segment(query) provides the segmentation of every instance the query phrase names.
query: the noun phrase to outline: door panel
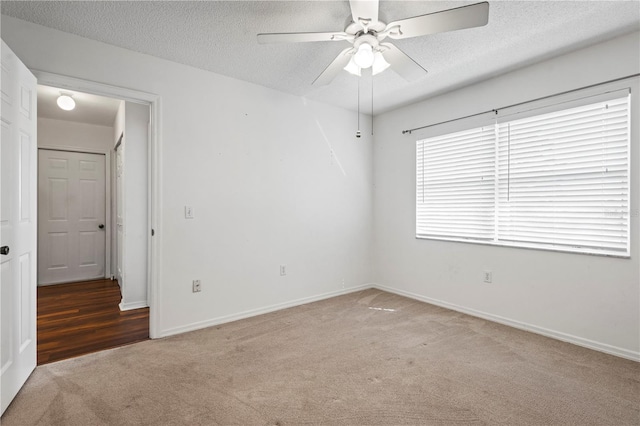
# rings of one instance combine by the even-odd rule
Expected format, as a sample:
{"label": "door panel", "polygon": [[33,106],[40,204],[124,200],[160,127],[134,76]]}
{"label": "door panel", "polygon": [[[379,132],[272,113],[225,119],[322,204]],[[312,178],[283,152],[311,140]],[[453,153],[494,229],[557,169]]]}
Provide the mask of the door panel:
{"label": "door panel", "polygon": [[[10,318],[14,307],[12,305],[13,299],[12,295],[14,290],[13,286],[6,284],[1,286],[0,301],[0,311],[4,319],[1,323],[2,343],[0,346],[0,370],[3,375],[13,362],[13,339],[8,339],[4,337],[13,335],[12,322],[4,320],[5,317]],[[13,263],[8,261],[3,261],[0,265],[0,282],[6,283],[10,283],[13,278]]]}
{"label": "door panel", "polygon": [[98,237],[98,232],[94,231],[79,232],[79,251],[80,257],[79,264],[81,268],[86,267],[95,266],[99,264],[99,258],[98,250],[96,250],[96,245],[99,244]]}
{"label": "door panel", "polygon": [[32,187],[30,178],[34,172],[32,172],[32,147],[36,146],[35,141],[27,134],[20,130],[20,153],[18,162],[20,171],[19,178],[19,186],[20,196],[19,200],[20,212],[20,220],[23,222],[31,220],[31,195]]}
{"label": "door panel", "polygon": [[52,220],[68,220],[67,211],[67,205],[66,201],[69,197],[68,190],[68,179],[62,179],[50,178],[48,182],[49,194],[48,200],[49,202],[49,218]]}
{"label": "door panel", "polygon": [[39,242],[38,283],[42,285],[87,280],[105,277],[105,227],[98,227],[105,224],[105,155],[51,150],[39,150]]}
{"label": "door panel", "polygon": [[93,180],[81,180],[79,183],[79,205],[81,209],[80,216],[80,220],[98,220],[100,216],[96,209],[97,205],[96,200],[96,196],[99,191],[97,187],[97,181]]}
{"label": "door panel", "polygon": [[[15,186],[14,157],[13,153],[14,149],[14,145],[11,140],[11,123],[7,122],[3,119],[0,123],[1,127],[1,131],[0,166],[2,171],[1,188],[2,194],[8,194],[15,191]],[[11,218],[11,214],[13,207],[14,197],[3,197],[0,206],[0,222],[3,227],[7,227]],[[3,85],[5,77],[3,70]],[[5,98],[3,95],[3,102]]]}
{"label": "door panel", "polygon": [[32,288],[31,269],[31,253],[23,253],[19,259],[19,266],[20,270],[19,277],[20,298],[19,305],[26,307],[20,310],[20,337],[19,342],[21,351],[35,338],[31,331],[35,327],[36,313],[29,302],[35,294],[35,288]]}
{"label": "door panel", "polygon": [[0,179],[1,185],[0,208],[0,245],[9,247],[9,253],[0,256],[0,314],[1,331],[0,352],[0,411],[4,412],[35,367],[36,363],[36,213],[36,186],[37,182],[36,145],[36,79],[19,60],[3,41],[1,55],[1,114],[2,138],[0,150]]}

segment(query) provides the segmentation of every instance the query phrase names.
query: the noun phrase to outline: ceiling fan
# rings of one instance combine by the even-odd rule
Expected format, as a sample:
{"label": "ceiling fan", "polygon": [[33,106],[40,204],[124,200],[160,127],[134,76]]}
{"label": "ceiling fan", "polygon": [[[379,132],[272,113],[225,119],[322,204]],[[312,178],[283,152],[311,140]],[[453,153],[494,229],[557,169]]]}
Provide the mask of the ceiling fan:
{"label": "ceiling fan", "polygon": [[342,69],[359,76],[362,70],[371,67],[374,76],[389,67],[409,81],[422,77],[427,71],[393,44],[384,41],[387,37],[391,39],[402,39],[487,25],[489,4],[485,2],[455,8],[396,21],[386,24],[378,19],[379,0],[349,0],[352,16],[343,32],[266,33],[258,34],[258,42],[262,44],[273,43],[330,41],[345,41],[353,45],[342,51],[326,69],[314,80],[313,85],[325,85],[330,83]]}

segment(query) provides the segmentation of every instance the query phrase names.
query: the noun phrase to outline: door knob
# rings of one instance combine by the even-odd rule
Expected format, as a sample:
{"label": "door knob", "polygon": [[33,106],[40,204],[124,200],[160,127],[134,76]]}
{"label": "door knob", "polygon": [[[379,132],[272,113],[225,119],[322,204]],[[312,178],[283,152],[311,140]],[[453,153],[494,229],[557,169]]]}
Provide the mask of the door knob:
{"label": "door knob", "polygon": [[101,224],[97,227],[99,227],[99,229],[103,229],[105,225],[103,224]]}
{"label": "door knob", "polygon": [[9,246],[3,246],[1,247],[0,248],[0,254],[3,255],[8,255],[10,250]]}

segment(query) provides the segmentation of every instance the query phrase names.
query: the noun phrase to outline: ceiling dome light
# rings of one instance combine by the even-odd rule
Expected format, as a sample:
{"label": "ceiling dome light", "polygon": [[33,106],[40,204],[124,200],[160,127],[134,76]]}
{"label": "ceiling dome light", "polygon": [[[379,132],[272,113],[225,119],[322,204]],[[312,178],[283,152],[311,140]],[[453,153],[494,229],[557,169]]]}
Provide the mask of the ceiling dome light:
{"label": "ceiling dome light", "polygon": [[75,103],[75,102],[71,96],[67,94],[61,94],[57,99],[57,105],[62,109],[66,111],[70,111],[74,109],[76,104]]}
{"label": "ceiling dome light", "polygon": [[357,52],[355,53],[353,57],[355,64],[361,68],[368,68],[372,66],[374,62],[374,54],[372,50],[372,46],[367,43],[362,43],[358,48]]}
{"label": "ceiling dome light", "polygon": [[387,69],[390,65],[385,59],[382,54],[381,52],[375,52],[374,57],[374,61],[372,67],[372,75],[376,75],[382,72]]}
{"label": "ceiling dome light", "polygon": [[357,76],[361,76],[361,68],[355,63],[353,55],[351,59],[348,63],[344,68],[345,71],[349,72],[349,73]]}

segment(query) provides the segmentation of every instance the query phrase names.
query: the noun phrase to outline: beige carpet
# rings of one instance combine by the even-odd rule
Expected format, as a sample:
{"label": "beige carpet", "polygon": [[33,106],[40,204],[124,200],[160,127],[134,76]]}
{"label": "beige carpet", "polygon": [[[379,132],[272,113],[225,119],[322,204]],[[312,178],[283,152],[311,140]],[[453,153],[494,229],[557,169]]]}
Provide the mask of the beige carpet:
{"label": "beige carpet", "polygon": [[269,425],[330,424],[369,425],[378,424],[467,425],[484,424],[521,425],[640,425],[640,364],[521,331],[376,290],[369,290],[160,340],[151,341],[38,367],[2,419],[2,425],[212,425],[218,424]]}

